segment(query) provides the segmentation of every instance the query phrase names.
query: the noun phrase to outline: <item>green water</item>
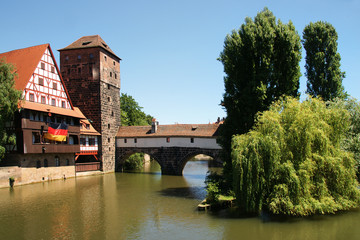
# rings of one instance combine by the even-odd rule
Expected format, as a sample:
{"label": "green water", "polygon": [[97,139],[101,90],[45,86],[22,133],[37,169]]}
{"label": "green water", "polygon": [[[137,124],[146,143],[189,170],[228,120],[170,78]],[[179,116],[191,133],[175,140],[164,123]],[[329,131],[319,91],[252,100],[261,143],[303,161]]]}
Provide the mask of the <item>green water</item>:
{"label": "green water", "polygon": [[249,218],[234,218],[227,210],[216,213],[197,212],[196,206],[205,197],[204,184],[205,176],[208,166],[206,161],[188,162],[185,168],[183,176],[162,176],[158,169],[149,173],[119,173],[77,178],[16,187],[12,190],[6,189],[0,189],[0,239],[190,239],[312,239],[360,239],[360,211],[354,211],[333,216],[317,217],[287,221],[268,221],[264,218],[259,217]]}

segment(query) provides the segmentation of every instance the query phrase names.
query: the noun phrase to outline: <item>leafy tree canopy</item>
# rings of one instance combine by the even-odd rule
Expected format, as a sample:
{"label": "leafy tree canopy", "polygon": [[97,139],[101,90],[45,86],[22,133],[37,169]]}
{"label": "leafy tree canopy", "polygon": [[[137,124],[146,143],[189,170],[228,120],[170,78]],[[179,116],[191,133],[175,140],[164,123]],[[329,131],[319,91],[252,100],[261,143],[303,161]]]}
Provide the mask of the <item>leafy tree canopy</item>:
{"label": "leafy tree canopy", "polygon": [[307,93],[316,97],[321,97],[325,100],[331,100],[337,97],[345,98],[344,88],[342,84],[342,81],[345,76],[345,72],[341,72],[340,67],[340,62],[341,58],[339,53],[337,51],[337,44],[338,36],[336,30],[330,23],[319,21],[318,22],[312,23],[306,26],[303,32],[303,44],[306,51],[306,62],[305,66],[307,79]]}
{"label": "leafy tree canopy", "polygon": [[6,123],[13,121],[13,116],[18,106],[18,102],[21,96],[21,92],[13,88],[15,83],[14,79],[15,75],[13,66],[5,62],[4,60],[0,59],[0,160],[3,159],[5,152],[5,144],[15,144],[15,136],[6,131]]}
{"label": "leafy tree canopy", "polygon": [[231,162],[230,158],[231,144],[231,137],[235,134],[240,134],[248,132],[252,127],[254,123],[254,119],[257,112],[267,110],[271,103],[283,95],[298,96],[300,72],[299,63],[301,59],[301,43],[300,38],[292,22],[285,24],[276,18],[271,11],[266,8],[253,19],[248,17],[238,30],[233,30],[231,34],[226,36],[224,44],[224,48],[220,55],[219,60],[223,63],[225,75],[224,79],[225,89],[222,103],[227,113],[227,117],[222,128],[222,136],[221,143],[225,153],[224,157],[225,163],[224,173],[231,175]]}
{"label": "leafy tree canopy", "polygon": [[151,125],[151,124],[153,117],[150,115],[145,114],[142,110],[142,109],[132,96],[122,93],[120,98],[121,114],[121,124],[124,126],[140,126]]}
{"label": "leafy tree canopy", "polygon": [[336,105],[327,107],[327,103],[311,97],[301,103],[296,99],[288,97],[274,103],[269,110],[260,115],[253,130],[246,134],[234,136],[232,146],[232,155],[234,170],[234,188],[239,206],[244,212],[258,212],[262,210],[267,210],[275,214],[281,214],[297,216],[303,216],[317,214],[333,213],[337,211],[358,207],[360,203],[360,194],[355,174],[355,161],[352,154],[342,149],[341,144],[350,125],[350,116],[347,110]]}

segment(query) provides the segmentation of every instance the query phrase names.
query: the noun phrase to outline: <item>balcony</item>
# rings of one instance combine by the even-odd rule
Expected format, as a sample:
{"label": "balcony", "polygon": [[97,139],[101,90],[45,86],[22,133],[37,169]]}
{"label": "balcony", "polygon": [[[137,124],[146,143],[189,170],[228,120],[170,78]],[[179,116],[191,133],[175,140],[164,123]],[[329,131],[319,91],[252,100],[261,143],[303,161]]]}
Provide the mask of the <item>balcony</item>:
{"label": "balcony", "polygon": [[76,172],[94,171],[100,170],[100,162],[90,162],[86,163],[77,163],[75,164],[75,168]]}

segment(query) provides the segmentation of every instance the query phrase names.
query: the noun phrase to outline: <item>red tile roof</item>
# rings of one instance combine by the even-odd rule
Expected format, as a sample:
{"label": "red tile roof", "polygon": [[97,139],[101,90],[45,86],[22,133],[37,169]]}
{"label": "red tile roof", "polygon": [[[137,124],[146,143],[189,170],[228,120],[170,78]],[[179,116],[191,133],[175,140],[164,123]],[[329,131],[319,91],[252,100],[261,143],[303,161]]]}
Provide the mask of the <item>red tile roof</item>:
{"label": "red tile roof", "polygon": [[218,129],[221,124],[176,124],[172,125],[158,125],[156,133],[151,133],[151,126],[121,126],[116,136],[116,137],[120,138],[135,137],[214,137],[218,135]]}
{"label": "red tile roof", "polygon": [[[78,107],[74,107],[75,112],[82,116],[80,122],[80,123],[82,127],[80,129],[80,134],[83,135],[101,135],[97,130],[96,131],[90,122],[89,122],[85,116]],[[89,128],[87,130],[86,125],[89,124]]]}
{"label": "red tile roof", "polygon": [[0,54],[0,59],[4,58],[6,62],[14,65],[17,76],[15,79],[15,88],[22,91],[24,90],[32,74],[33,74],[47,47],[49,47],[49,44],[40,45],[16,50]]}
{"label": "red tile roof", "polygon": [[90,36],[86,36],[82,37],[69,45],[66,47],[58,50],[60,51],[74,49],[91,48],[95,47],[99,47],[104,49],[109,52],[116,57],[120,59],[110,48],[105,42],[99,35],[94,35]]}

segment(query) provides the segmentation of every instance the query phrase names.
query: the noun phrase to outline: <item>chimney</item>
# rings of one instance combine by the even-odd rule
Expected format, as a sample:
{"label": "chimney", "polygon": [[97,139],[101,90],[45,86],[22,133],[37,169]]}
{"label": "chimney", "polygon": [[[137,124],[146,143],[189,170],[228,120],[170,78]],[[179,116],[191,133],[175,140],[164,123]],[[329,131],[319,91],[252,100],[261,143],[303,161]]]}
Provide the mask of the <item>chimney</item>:
{"label": "chimney", "polygon": [[154,117],[152,120],[152,124],[151,133],[156,133],[157,132],[157,128],[159,124]]}

